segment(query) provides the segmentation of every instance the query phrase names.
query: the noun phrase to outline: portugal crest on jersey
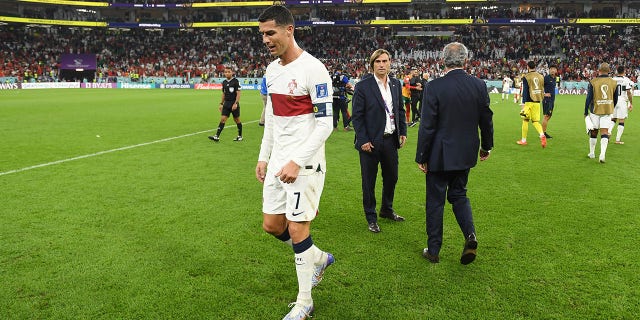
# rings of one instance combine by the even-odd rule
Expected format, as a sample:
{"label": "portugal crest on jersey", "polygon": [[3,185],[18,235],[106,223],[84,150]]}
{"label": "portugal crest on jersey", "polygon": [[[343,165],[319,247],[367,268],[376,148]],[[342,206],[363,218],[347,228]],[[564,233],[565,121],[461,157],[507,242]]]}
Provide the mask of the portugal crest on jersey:
{"label": "portugal crest on jersey", "polygon": [[289,91],[289,94],[294,94],[294,90],[297,89],[297,84],[295,79],[292,79],[290,83],[289,81],[288,87]]}

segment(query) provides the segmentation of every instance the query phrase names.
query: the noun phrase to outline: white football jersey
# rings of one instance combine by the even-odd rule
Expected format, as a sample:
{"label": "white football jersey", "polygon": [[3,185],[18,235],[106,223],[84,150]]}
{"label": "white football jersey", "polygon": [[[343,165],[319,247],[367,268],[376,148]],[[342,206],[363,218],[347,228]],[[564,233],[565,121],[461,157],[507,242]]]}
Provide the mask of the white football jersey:
{"label": "white football jersey", "polygon": [[325,149],[324,145],[333,130],[332,119],[332,111],[333,93],[332,82],[328,71],[322,62],[304,51],[297,59],[282,67],[279,58],[269,64],[266,71],[266,78],[268,97],[265,112],[265,128],[258,161],[268,161],[268,170],[278,170],[284,165],[292,160],[303,168],[318,170],[318,165],[322,171],[326,171]]}
{"label": "white football jersey", "polygon": [[510,89],[513,83],[513,80],[507,76],[503,79],[503,91],[511,90]]}
{"label": "white football jersey", "polygon": [[617,87],[619,95],[618,97],[618,101],[617,105],[622,106],[626,108],[629,102],[627,93],[630,89],[632,93],[635,85],[628,77],[624,76],[615,76],[611,78],[617,82]]}

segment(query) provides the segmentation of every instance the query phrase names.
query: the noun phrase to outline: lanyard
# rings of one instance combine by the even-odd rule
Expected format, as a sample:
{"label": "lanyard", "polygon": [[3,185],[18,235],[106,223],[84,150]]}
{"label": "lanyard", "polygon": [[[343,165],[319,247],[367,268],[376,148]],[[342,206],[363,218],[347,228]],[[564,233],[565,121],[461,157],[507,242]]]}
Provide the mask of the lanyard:
{"label": "lanyard", "polygon": [[[385,95],[381,93],[383,102],[384,102],[385,109],[387,113],[388,114],[393,117],[393,112],[389,109],[387,101],[385,98]],[[389,92],[390,90],[391,92],[391,88],[388,83],[387,85],[389,88]],[[386,93],[386,85],[384,88]],[[391,105],[393,102],[393,100],[391,100]],[[390,92],[388,93],[391,94]],[[392,107],[393,109],[393,106]]]}
{"label": "lanyard", "polygon": [[386,101],[387,100],[383,98],[385,97],[382,98],[384,103],[386,112],[390,115],[394,114],[390,111],[390,110]]}

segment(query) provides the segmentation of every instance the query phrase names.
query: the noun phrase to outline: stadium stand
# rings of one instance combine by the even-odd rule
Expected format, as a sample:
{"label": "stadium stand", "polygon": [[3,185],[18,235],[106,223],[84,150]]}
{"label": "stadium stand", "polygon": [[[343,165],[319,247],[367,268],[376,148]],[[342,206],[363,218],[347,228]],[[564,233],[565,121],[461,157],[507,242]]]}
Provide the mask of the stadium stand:
{"label": "stadium stand", "polygon": [[[566,81],[580,81],[593,77],[593,68],[600,60],[616,65],[623,65],[634,72],[630,76],[636,82],[639,74],[638,27],[621,24],[592,26],[571,24],[555,25],[546,24],[495,26],[476,24],[451,26],[446,25],[374,26],[359,25],[344,27],[327,25],[299,28],[296,36],[301,46],[325,62],[330,71],[339,64],[356,79],[366,72],[366,59],[373,49],[381,47],[391,51],[395,59],[393,69],[398,75],[413,66],[436,77],[441,71],[437,62],[439,51],[445,43],[456,40],[466,44],[475,56],[468,72],[487,80],[500,79],[506,74],[519,74],[526,69],[525,60],[537,59],[541,71],[553,63],[558,66],[560,76]],[[221,75],[225,66],[231,66],[239,77],[259,78],[271,58],[262,45],[260,37],[252,28],[87,28],[17,23],[0,25],[0,78],[18,81],[42,81],[59,80],[59,60],[62,53],[95,53],[98,59],[95,81],[108,81],[114,78],[136,81],[158,81],[169,78],[180,83],[208,81]],[[346,20],[359,21],[381,19],[480,19],[500,18],[519,19],[572,18],[587,17],[609,18],[637,16],[640,6],[630,1],[619,7],[602,4],[578,4],[571,2],[549,6],[542,2],[522,5],[515,2],[489,6],[477,4],[463,6],[450,4],[443,7],[443,1],[428,1],[401,5],[294,6],[298,20],[323,21]],[[177,21],[184,23],[203,21],[253,21],[264,7],[182,8],[98,8],[62,6],[49,4],[17,2],[0,6],[0,12],[20,17],[78,21]],[[108,3],[152,5],[192,3],[188,1],[135,1],[117,0]],[[399,35],[409,29],[408,37]],[[421,32],[432,36],[414,36]]]}
{"label": "stadium stand", "polygon": [[[624,28],[552,28],[545,30],[522,28],[505,29],[467,28],[457,31],[450,37],[431,37],[426,39],[414,37],[393,37],[393,31],[386,29],[346,29],[337,34],[333,28],[298,30],[301,46],[323,60],[329,69],[341,64],[356,78],[366,72],[366,57],[373,47],[390,48],[396,58],[393,68],[398,72],[415,65],[423,71],[439,72],[437,61],[440,48],[450,40],[458,40],[467,44],[475,56],[468,70],[482,79],[500,79],[504,73],[516,74],[525,70],[525,61],[532,58],[540,60],[541,67],[551,64],[558,65],[562,79],[578,81],[591,78],[594,66],[599,61],[608,61],[615,65],[621,64],[635,71],[640,61],[640,52],[635,49],[639,37],[635,34],[627,34]],[[62,27],[37,27],[1,26],[0,34],[0,76],[25,77],[29,80],[44,76],[56,77],[60,53],[98,53],[98,71],[104,78],[116,76],[127,77],[133,73],[156,77],[180,77],[201,79],[203,74],[213,77],[221,77],[224,66],[230,65],[240,77],[261,77],[264,68],[270,59],[255,31],[245,29],[205,30],[188,31],[173,29],[156,31],[133,29],[128,31],[101,29],[73,29]],[[324,39],[322,44],[312,40],[318,38]]]}

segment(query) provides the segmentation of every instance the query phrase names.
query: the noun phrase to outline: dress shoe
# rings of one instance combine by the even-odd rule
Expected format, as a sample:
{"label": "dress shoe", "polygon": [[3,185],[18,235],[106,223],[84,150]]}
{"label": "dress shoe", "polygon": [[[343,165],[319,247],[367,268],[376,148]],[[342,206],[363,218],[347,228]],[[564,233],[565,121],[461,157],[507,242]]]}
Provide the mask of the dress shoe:
{"label": "dress shoe", "polygon": [[476,253],[478,244],[476,237],[474,233],[471,234],[466,237],[465,242],[465,243],[462,255],[460,259],[460,263],[464,265],[466,265],[474,261],[476,257]]}
{"label": "dress shoe", "polygon": [[372,222],[368,224],[368,230],[374,233],[378,233],[382,231],[381,230],[377,223],[378,222]]}
{"label": "dress shoe", "polygon": [[393,211],[386,213],[381,212],[379,216],[382,218],[391,219],[389,220],[398,221],[403,221],[406,219],[401,216],[397,215],[397,213]]}
{"label": "dress shoe", "polygon": [[428,248],[424,248],[423,251],[422,256],[428,260],[432,263],[439,263],[439,256],[437,255],[432,255],[428,252]]}

